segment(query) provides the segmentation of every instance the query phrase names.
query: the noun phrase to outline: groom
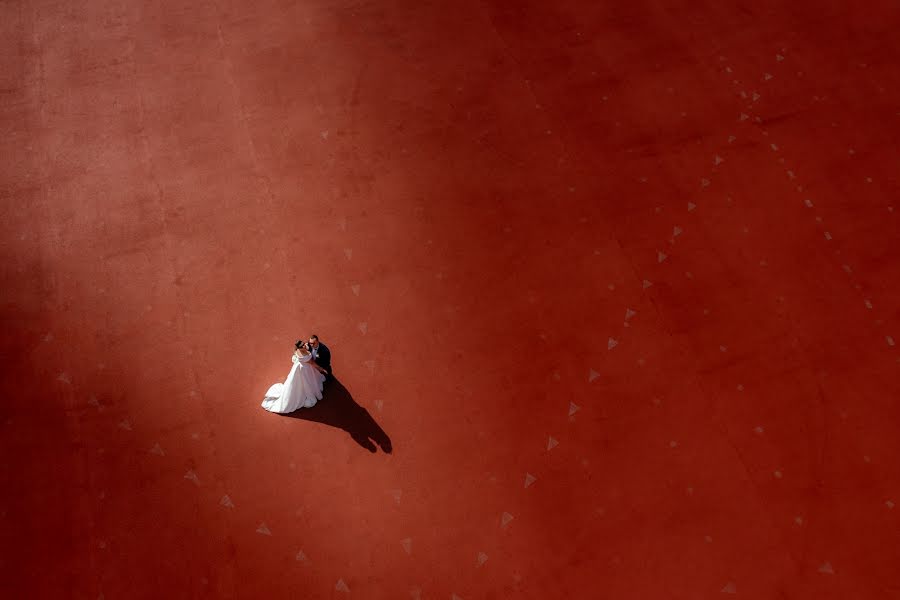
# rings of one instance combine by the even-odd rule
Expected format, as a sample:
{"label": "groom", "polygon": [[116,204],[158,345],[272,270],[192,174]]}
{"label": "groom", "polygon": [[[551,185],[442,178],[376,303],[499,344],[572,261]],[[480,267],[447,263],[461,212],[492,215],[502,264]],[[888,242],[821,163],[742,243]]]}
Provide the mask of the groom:
{"label": "groom", "polygon": [[315,364],[325,370],[326,382],[333,378],[332,371],[330,350],[324,344],[320,342],[317,335],[313,334],[309,339],[308,346]]}

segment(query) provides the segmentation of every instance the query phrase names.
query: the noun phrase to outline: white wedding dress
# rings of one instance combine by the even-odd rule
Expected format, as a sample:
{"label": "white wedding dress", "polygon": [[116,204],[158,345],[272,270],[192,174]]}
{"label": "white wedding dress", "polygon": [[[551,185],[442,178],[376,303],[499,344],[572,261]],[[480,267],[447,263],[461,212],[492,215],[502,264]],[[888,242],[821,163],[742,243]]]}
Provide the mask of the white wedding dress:
{"label": "white wedding dress", "polygon": [[293,353],[292,358],[293,366],[285,381],[272,385],[266,393],[262,406],[267,411],[284,414],[292,412],[300,408],[308,408],[314,406],[322,397],[322,393],[325,376],[309,364],[312,355],[298,356]]}

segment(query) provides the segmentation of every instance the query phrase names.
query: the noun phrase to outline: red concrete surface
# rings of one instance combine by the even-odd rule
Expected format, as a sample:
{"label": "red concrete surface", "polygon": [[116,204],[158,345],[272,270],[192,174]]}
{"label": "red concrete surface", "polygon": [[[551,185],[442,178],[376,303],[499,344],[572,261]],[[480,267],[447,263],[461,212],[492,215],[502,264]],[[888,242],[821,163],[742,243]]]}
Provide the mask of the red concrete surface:
{"label": "red concrete surface", "polygon": [[[610,598],[900,599],[898,380],[900,277],[896,172],[900,131],[900,20],[895,2],[737,2],[640,0],[627,2],[245,2],[11,1],[0,3],[2,228],[2,594],[4,598]],[[290,419],[260,409],[263,391],[288,373],[293,340],[314,332],[330,345],[339,382],[318,407]]]}

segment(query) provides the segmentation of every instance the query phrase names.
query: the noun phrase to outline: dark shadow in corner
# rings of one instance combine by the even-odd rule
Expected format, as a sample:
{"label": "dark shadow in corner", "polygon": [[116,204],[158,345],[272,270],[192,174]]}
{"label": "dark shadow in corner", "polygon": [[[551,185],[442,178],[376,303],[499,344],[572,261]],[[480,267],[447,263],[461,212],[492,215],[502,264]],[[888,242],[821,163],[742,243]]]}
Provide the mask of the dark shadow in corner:
{"label": "dark shadow in corner", "polygon": [[320,423],[345,430],[360,445],[373,453],[377,451],[376,444],[386,453],[392,453],[392,446],[389,437],[373,418],[367,410],[356,403],[349,392],[335,377],[325,383],[322,399],[314,406],[310,408],[302,408],[283,416]]}

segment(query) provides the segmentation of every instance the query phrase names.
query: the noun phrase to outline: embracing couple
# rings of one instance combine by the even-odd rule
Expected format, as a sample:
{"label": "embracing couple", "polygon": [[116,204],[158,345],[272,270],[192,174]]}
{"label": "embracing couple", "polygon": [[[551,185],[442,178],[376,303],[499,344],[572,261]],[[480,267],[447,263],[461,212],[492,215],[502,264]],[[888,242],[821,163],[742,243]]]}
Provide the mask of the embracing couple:
{"label": "embracing couple", "polygon": [[308,408],[314,406],[322,397],[324,383],[332,378],[331,354],[327,346],[319,341],[318,336],[314,334],[305,342],[299,339],[295,344],[295,351],[292,356],[293,367],[284,382],[272,385],[266,394],[261,406],[267,411],[284,414],[292,412],[300,408]]}

